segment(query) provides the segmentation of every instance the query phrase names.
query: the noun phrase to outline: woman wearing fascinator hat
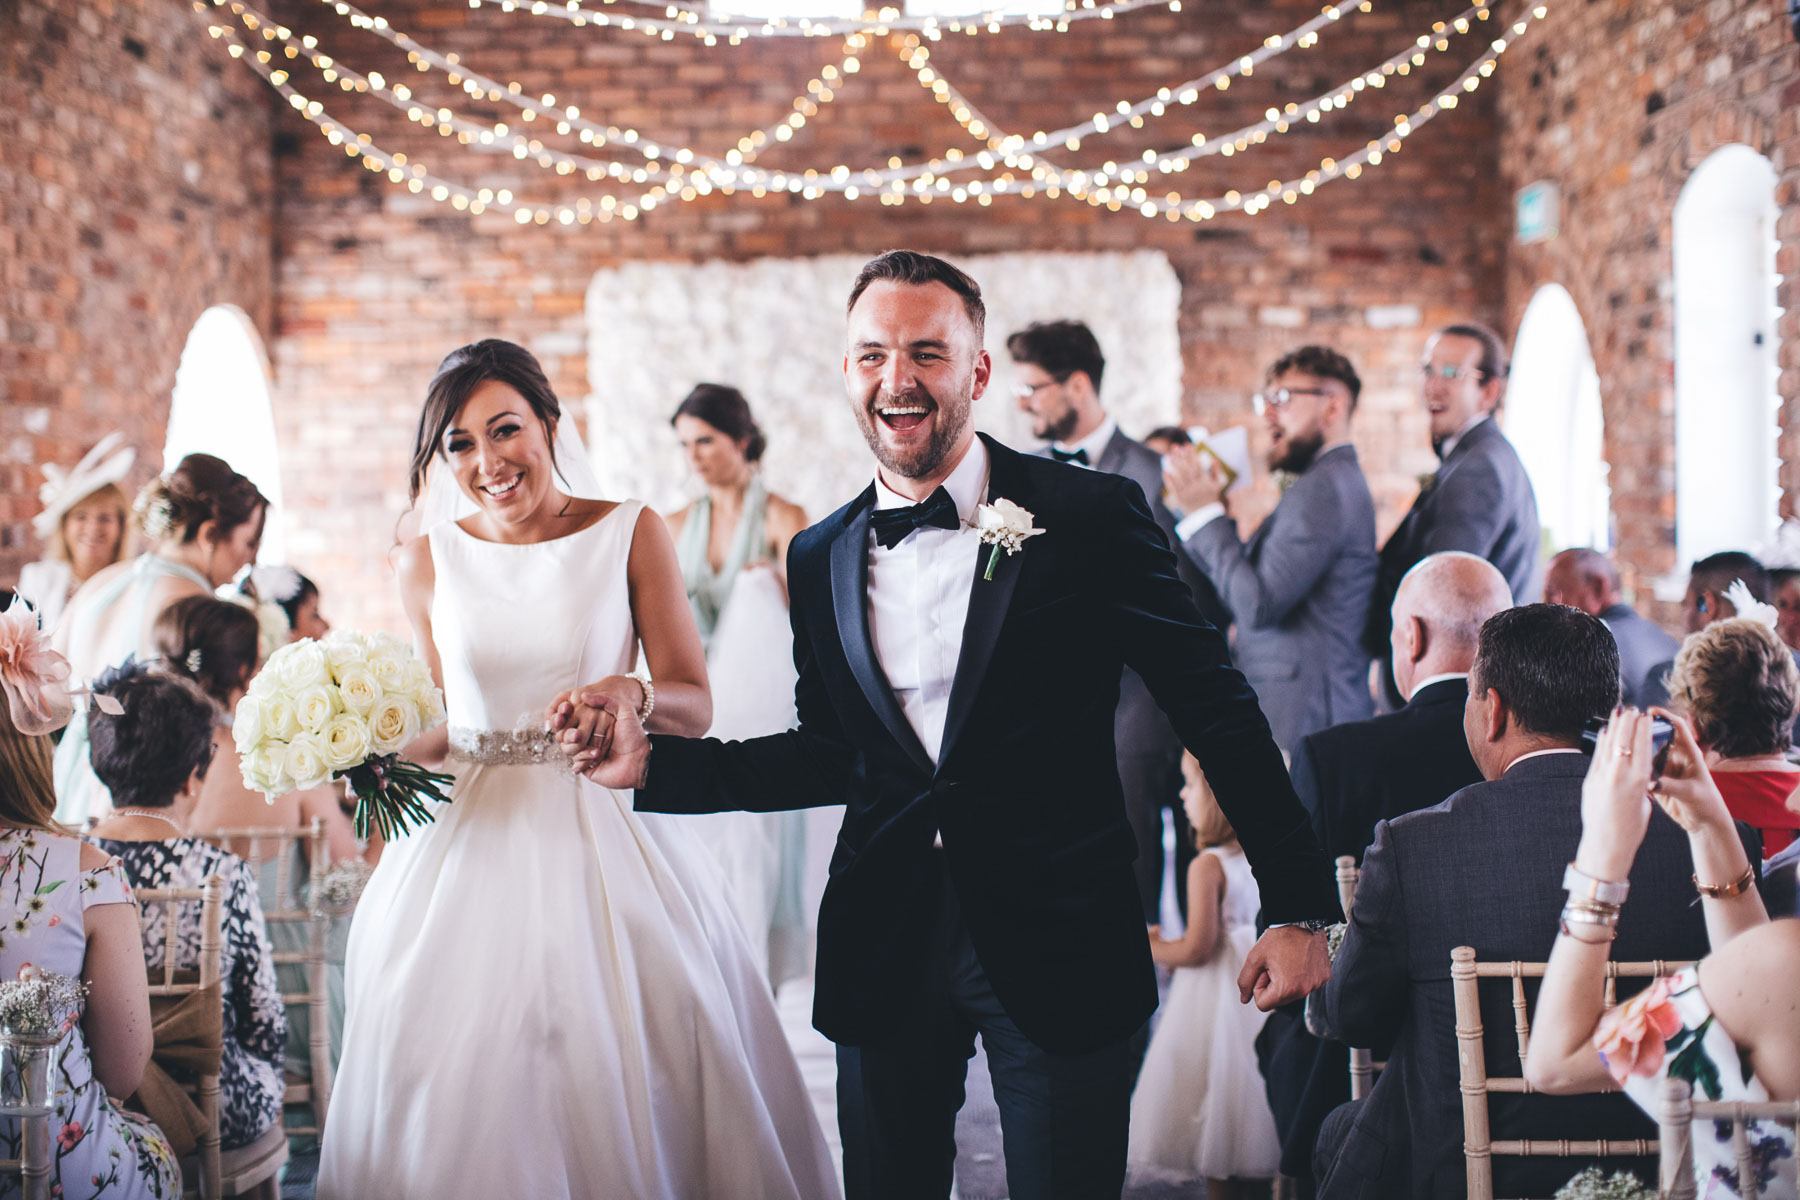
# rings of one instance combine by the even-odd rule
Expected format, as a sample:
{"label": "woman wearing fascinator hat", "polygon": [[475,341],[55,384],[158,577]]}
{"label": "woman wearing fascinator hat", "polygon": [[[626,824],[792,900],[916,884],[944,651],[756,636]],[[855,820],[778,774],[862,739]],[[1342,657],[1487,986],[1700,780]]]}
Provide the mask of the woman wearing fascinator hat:
{"label": "woman wearing fascinator hat", "polygon": [[36,608],[43,629],[53,630],[70,596],[93,575],[125,558],[130,504],[120,486],[135,461],[135,449],[125,445],[122,435],[115,432],[100,440],[70,472],[50,463],[42,468],[45,478],[39,494],[43,509],[33,520],[34,531],[47,550],[46,558],[27,564],[21,571],[16,591]]}
{"label": "woman wearing fascinator hat", "polygon": [[[120,861],[66,833],[53,819],[50,733],[71,719],[70,666],[50,645],[30,610],[16,604],[0,616],[0,842],[0,979],[14,980],[28,967],[90,982],[86,1004],[69,1014],[53,1056],[53,1194],[136,1199],[181,1196],[180,1177],[165,1136],[148,1119],[122,1109],[123,1100],[137,1090],[152,1049],[149,1001],[137,912]],[[16,1118],[0,1117],[0,1156],[19,1157],[21,1131]]]}

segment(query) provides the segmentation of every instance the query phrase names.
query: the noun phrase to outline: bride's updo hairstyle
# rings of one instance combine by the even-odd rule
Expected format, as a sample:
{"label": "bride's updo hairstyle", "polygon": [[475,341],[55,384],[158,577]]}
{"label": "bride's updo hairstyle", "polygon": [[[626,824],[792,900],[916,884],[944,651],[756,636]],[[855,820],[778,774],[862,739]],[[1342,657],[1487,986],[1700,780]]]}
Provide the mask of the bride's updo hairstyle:
{"label": "bride's updo hairstyle", "polygon": [[752,464],[759,462],[766,449],[766,439],[753,418],[748,402],[738,390],[728,386],[710,383],[700,383],[693,388],[677,409],[670,424],[685,416],[699,420],[715,428],[742,447],[745,459]]}
{"label": "bride's updo hairstyle", "polygon": [[202,526],[211,520],[223,536],[256,517],[269,503],[249,479],[233,470],[225,461],[209,454],[187,454],[174,469],[148,483],[137,497],[135,508],[141,529],[152,542],[174,541],[182,545],[194,542]]}
{"label": "bride's updo hairstyle", "polygon": [[522,346],[500,339],[485,339],[453,350],[440,364],[430,384],[416,432],[409,473],[409,498],[416,503],[424,489],[432,458],[441,454],[442,440],[476,388],[490,380],[502,382],[523,397],[542,424],[551,448],[552,467],[556,469],[554,431],[563,410],[538,360]]}

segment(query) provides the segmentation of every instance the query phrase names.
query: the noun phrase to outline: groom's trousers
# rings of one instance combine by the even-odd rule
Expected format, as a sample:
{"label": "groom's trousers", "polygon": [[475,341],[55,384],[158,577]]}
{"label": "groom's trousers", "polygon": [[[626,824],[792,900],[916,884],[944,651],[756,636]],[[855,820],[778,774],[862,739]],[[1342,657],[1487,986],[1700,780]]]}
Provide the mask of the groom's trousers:
{"label": "groom's trousers", "polygon": [[837,1047],[838,1095],[847,1200],[928,1200],[949,1195],[953,1179],[956,1115],[963,1102],[966,1071],[978,1033],[987,1056],[1001,1122],[1010,1200],[1118,1200],[1125,1174],[1130,1095],[1144,1043],[1139,1035],[1083,1055],[1051,1055],[1022,1034],[994,995],[971,943],[939,852],[933,852],[942,881],[942,902],[923,989],[904,1026],[876,1044]]}

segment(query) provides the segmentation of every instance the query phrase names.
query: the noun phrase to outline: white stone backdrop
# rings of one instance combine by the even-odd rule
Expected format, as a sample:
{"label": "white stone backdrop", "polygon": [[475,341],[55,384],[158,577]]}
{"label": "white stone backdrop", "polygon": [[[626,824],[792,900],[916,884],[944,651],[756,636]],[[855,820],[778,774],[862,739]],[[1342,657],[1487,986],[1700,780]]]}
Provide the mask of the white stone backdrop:
{"label": "white stone backdrop", "polygon": [[[731,263],[631,263],[597,272],[586,295],[590,392],[586,400],[589,445],[602,481],[612,493],[640,497],[666,513],[678,507],[697,490],[668,421],[689,388],[701,381],[733,385],[744,393],[769,442],[764,468],[770,488],[802,505],[815,521],[850,499],[872,478],[874,465],[843,392],[844,303],[864,257],[844,255]],[[1034,320],[1077,318],[1091,325],[1106,357],[1102,396],[1124,429],[1134,437],[1178,419],[1182,362],[1177,330],[1180,284],[1162,252],[1011,254],[956,259],[981,285],[987,307],[986,344],[996,366],[988,393],[975,406],[976,427],[1021,450],[1037,446],[1011,394],[1012,366],[1003,346],[1007,335]]]}

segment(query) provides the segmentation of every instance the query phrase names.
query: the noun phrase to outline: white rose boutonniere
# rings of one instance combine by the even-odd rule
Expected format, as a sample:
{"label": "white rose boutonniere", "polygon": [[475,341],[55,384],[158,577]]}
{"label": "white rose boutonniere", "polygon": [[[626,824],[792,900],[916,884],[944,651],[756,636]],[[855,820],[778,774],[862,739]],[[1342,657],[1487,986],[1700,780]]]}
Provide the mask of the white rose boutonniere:
{"label": "white rose boutonniere", "polygon": [[993,546],[983,576],[983,580],[991,580],[1003,548],[1008,556],[1019,552],[1026,540],[1046,531],[1033,526],[1034,514],[1006,498],[996,498],[993,503],[978,505],[973,523],[982,543]]}

